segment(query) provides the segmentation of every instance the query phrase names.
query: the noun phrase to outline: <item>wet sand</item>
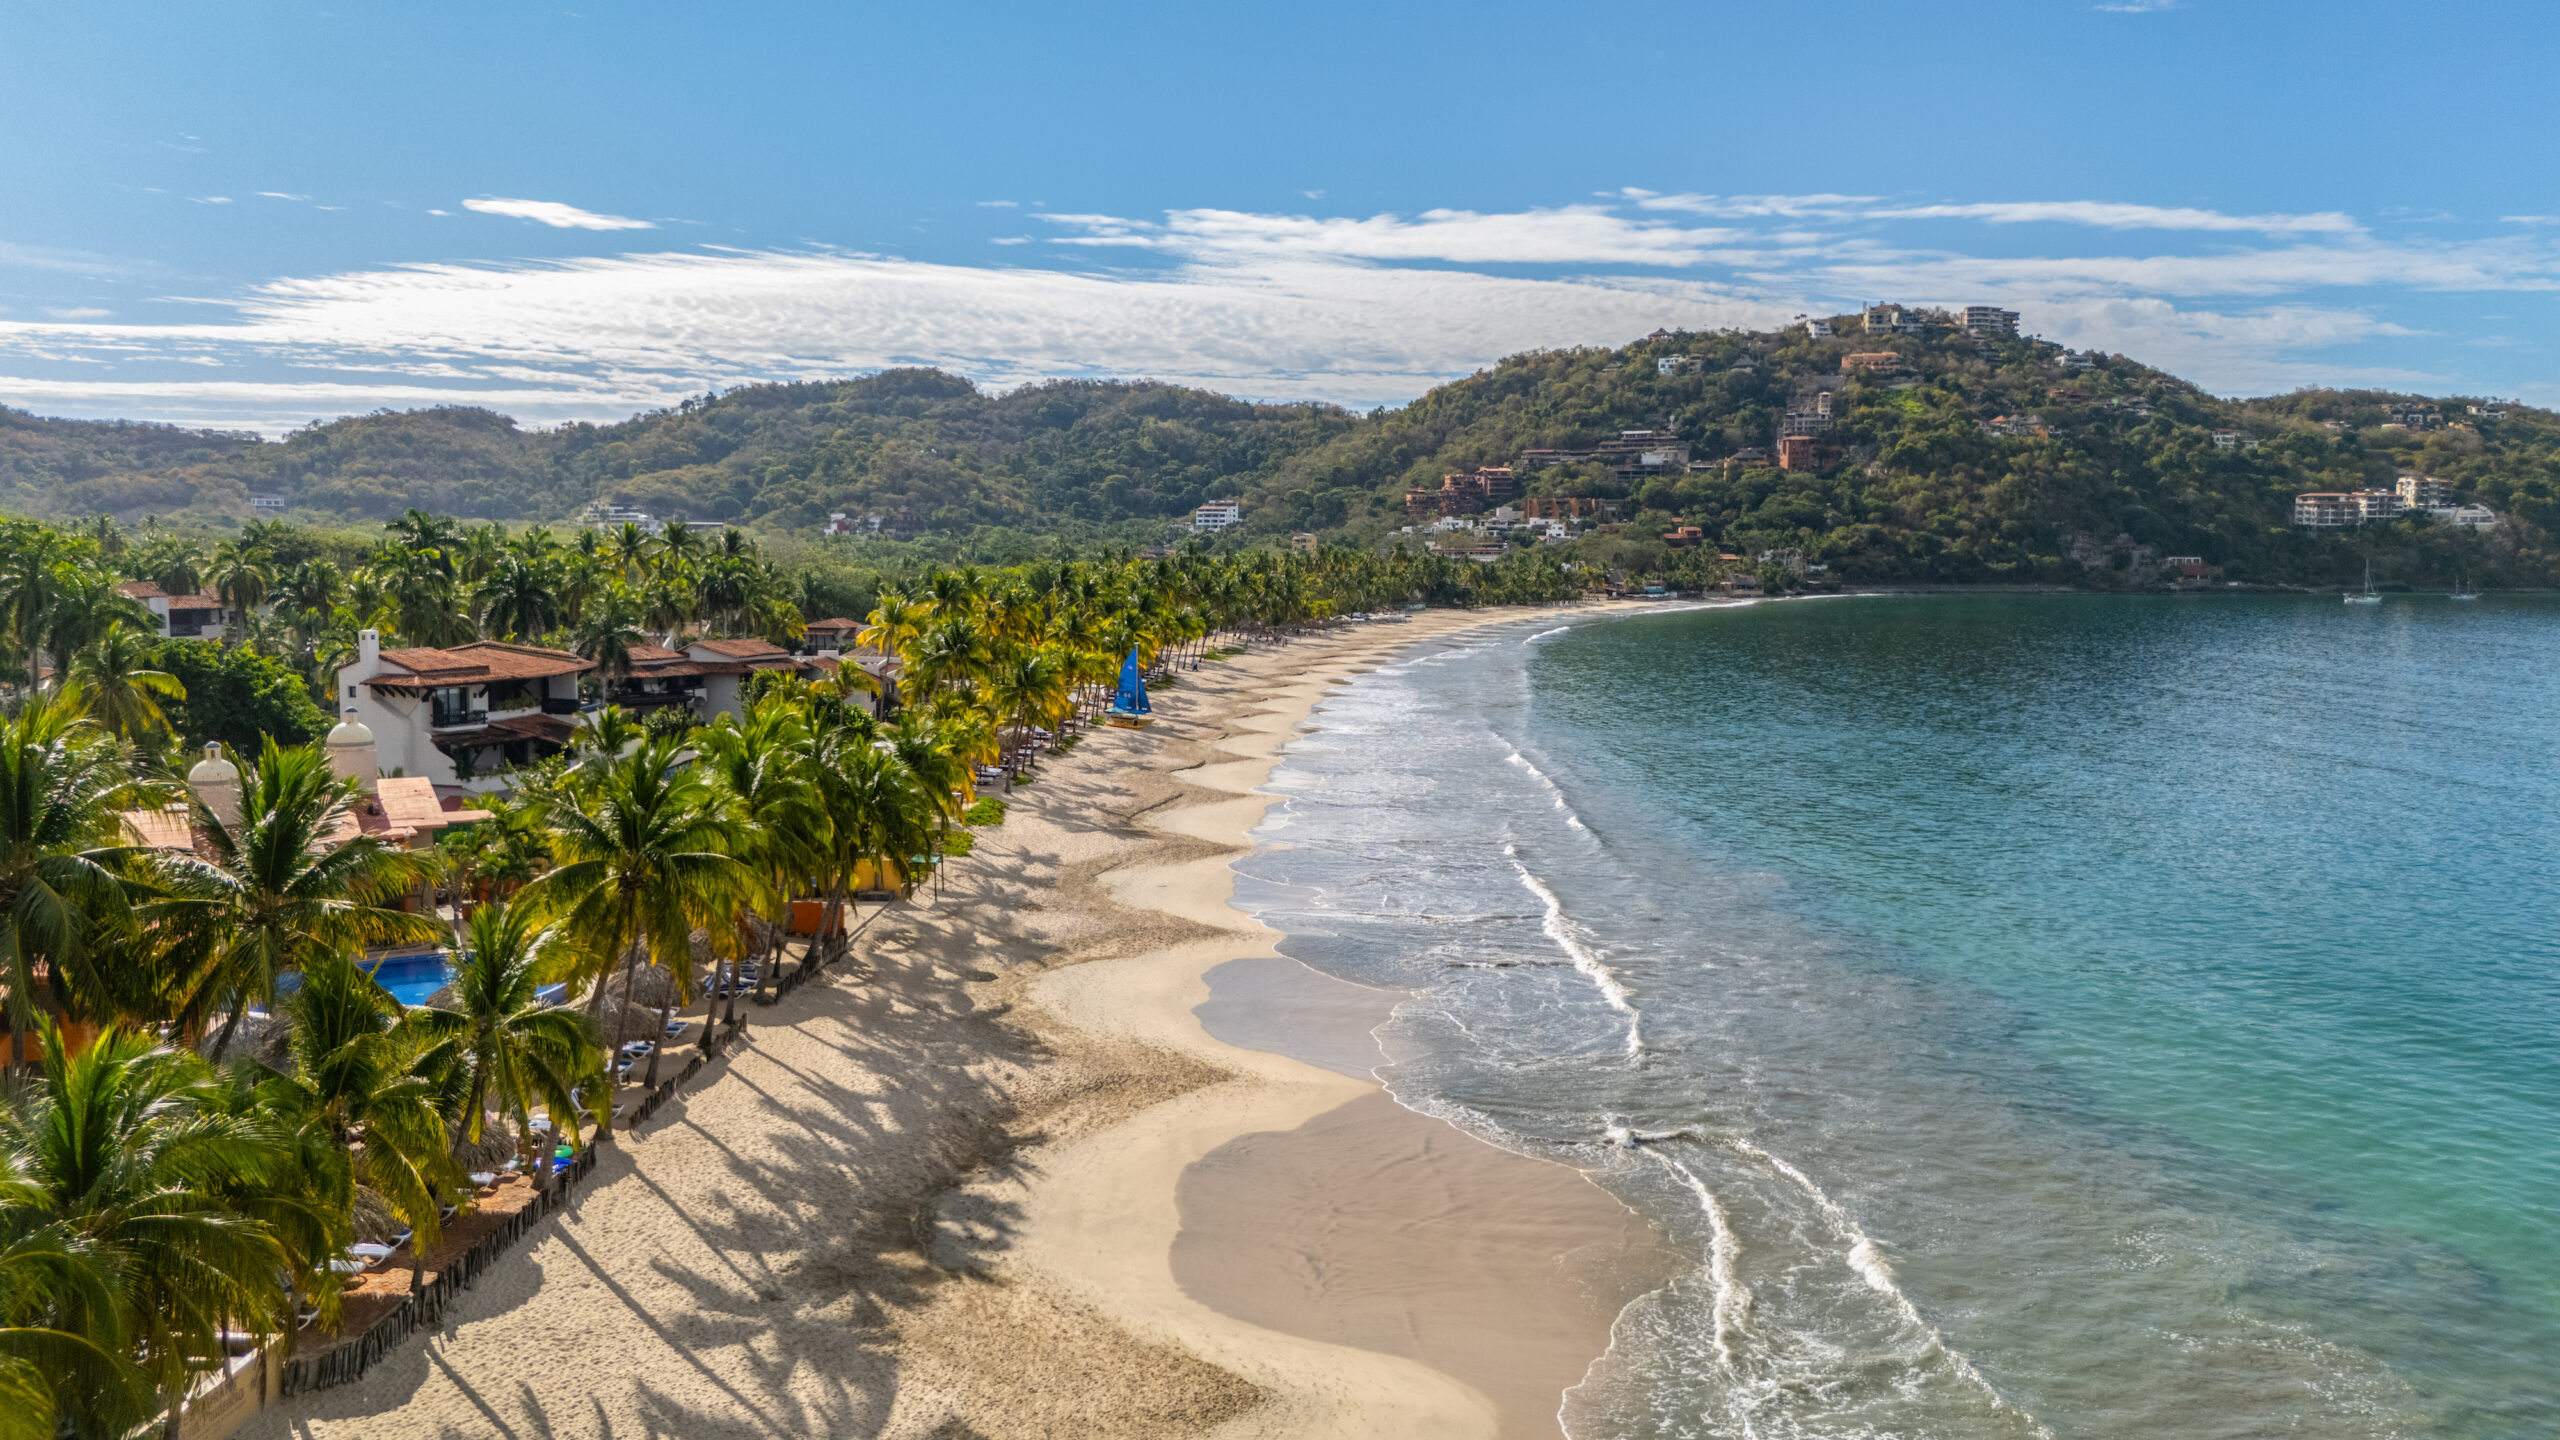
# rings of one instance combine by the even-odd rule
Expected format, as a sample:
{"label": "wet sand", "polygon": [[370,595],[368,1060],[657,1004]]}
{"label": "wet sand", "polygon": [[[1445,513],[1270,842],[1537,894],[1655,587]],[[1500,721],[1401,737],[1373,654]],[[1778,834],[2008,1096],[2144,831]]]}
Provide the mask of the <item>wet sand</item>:
{"label": "wet sand", "polygon": [[[1558,1401],[1608,1343],[1612,1320],[1629,1301],[1663,1283],[1679,1263],[1656,1229],[1564,1167],[1503,1151],[1400,1105],[1381,1090],[1350,1101],[1292,1131],[1244,1136],[1210,1153],[1184,1175],[1178,1197],[1184,1220],[1172,1257],[1183,1290],[1216,1310],[1279,1331],[1413,1358],[1469,1384],[1496,1403],[1504,1437],[1555,1436]],[[1288,958],[1234,960],[1208,972],[1211,998],[1195,1008],[1206,1031],[1224,1043],[1281,1054],[1364,1079],[1385,1059],[1372,1033],[1403,995],[1328,977]]]}

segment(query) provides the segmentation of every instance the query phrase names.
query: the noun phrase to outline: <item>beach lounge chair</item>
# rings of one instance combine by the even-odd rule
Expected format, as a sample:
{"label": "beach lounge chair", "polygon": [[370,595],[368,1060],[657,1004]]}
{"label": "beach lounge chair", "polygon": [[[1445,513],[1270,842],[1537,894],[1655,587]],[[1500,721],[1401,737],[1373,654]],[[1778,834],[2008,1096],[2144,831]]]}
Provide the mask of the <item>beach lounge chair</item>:
{"label": "beach lounge chair", "polygon": [[358,1242],[347,1246],[347,1255],[367,1263],[368,1267],[380,1265],[391,1257],[397,1247],[373,1242]]}

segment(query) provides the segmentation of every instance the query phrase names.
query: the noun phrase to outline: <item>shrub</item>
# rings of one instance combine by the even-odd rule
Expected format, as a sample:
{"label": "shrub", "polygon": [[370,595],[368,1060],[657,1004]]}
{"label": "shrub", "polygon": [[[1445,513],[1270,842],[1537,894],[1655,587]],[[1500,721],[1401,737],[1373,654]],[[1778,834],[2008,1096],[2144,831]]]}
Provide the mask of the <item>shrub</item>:
{"label": "shrub", "polygon": [[963,823],[970,825],[1002,825],[1006,814],[1006,804],[1000,799],[991,796],[978,798],[963,814]]}

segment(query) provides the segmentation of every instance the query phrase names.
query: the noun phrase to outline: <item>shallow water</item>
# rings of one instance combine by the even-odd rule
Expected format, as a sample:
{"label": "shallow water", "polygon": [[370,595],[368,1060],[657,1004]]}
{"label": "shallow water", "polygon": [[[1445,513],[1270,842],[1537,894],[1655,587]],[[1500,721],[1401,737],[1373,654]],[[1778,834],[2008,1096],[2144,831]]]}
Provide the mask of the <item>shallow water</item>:
{"label": "shallow water", "polygon": [[2560,603],[2397,599],[2374,611],[2298,599],[1959,596],[1822,600],[1523,625],[1420,651],[1331,699],[1272,780],[1281,793],[1238,896],[1288,935],[1287,952],[1337,976],[1415,991],[1381,1033],[1396,1097],[1526,1151],[1574,1159],[1681,1240],[1691,1269],[1620,1316],[1613,1346],[1562,1407],[1574,1436],[2544,1436],[2560,1426],[2560,754],[2554,750]]}

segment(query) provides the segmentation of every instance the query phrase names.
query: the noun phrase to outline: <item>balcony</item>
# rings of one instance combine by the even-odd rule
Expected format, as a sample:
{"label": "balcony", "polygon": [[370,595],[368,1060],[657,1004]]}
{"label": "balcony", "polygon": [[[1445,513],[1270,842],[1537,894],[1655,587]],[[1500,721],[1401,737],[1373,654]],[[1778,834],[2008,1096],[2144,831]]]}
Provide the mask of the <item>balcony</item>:
{"label": "balcony", "polygon": [[485,709],[447,709],[439,707],[430,712],[430,730],[443,731],[485,729],[489,723],[489,712]]}

